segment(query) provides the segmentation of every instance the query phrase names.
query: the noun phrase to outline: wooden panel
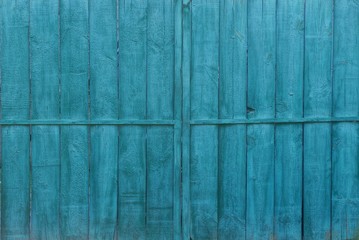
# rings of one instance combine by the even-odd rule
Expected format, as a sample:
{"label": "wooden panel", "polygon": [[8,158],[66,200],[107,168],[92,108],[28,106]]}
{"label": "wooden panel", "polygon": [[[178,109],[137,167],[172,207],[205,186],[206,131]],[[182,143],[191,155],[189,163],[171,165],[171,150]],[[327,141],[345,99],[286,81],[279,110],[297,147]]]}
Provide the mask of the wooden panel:
{"label": "wooden panel", "polygon": [[[218,90],[219,68],[219,0],[208,1],[200,0],[192,1],[192,51],[191,88],[191,119],[206,118],[218,118]],[[217,239],[218,205],[218,130],[217,126],[194,126],[191,130],[191,152],[190,173],[191,229],[191,237],[195,239]]]}
{"label": "wooden panel", "polygon": [[[117,45],[117,0],[103,0],[101,1],[90,1],[89,6],[90,58],[90,67],[91,119],[118,119],[118,90]],[[118,179],[118,129],[116,126],[95,126],[91,128],[91,147],[90,170],[90,187],[89,234],[90,239],[114,239],[116,236],[117,213]]]}
{"label": "wooden panel", "polygon": [[[330,236],[331,226],[330,222],[331,214],[331,128],[330,124],[306,124],[304,127],[304,140],[303,145],[304,149],[303,182],[304,186],[303,199],[303,234],[305,239],[328,239]],[[332,87],[331,61],[332,49],[332,1],[315,0],[306,2],[305,40],[305,66],[304,99],[304,117],[331,117]]]}
{"label": "wooden panel", "polygon": [[[162,0],[148,0],[147,21],[147,119],[173,119],[174,111],[173,112],[174,70],[174,1]],[[147,157],[146,198],[146,237],[150,239],[172,239],[174,223],[173,214],[174,192],[173,183],[174,166],[173,137],[173,127],[165,127],[149,126],[147,130],[146,159]]]}
{"label": "wooden panel", "polygon": [[[304,40],[304,0],[287,1],[282,0],[277,2],[277,51],[276,96],[276,117],[285,118],[302,117],[303,111],[303,96]],[[302,125],[286,124],[276,126],[275,149],[275,238],[282,239],[301,239],[302,221]]]}
{"label": "wooden panel", "polygon": [[[242,118],[246,117],[246,90],[247,68],[247,1],[220,1],[220,23],[219,68],[220,72],[219,83],[219,118]],[[218,160],[218,239],[245,239],[246,186],[246,127],[242,125],[235,126],[219,126]]]}
{"label": "wooden panel", "polygon": [[182,146],[182,174],[181,178],[182,190],[182,208],[181,212],[182,238],[188,240],[191,236],[191,224],[190,191],[191,184],[190,175],[190,164],[191,160],[190,157],[191,127],[189,123],[191,116],[190,117],[191,95],[190,97],[191,89],[190,85],[191,79],[191,54],[192,50],[191,39],[192,34],[191,29],[191,21],[192,11],[191,0],[181,0],[183,18],[182,33],[182,59],[181,63],[182,75],[182,113]]}
{"label": "wooden panel", "polygon": [[[337,123],[333,125],[332,155],[333,159],[332,174],[332,230],[332,239],[354,239],[358,237],[359,229],[359,160],[359,127],[358,123]],[[359,116],[359,110],[358,106],[359,100],[359,43],[359,9],[357,1],[335,1],[334,14],[335,14],[334,27],[334,53],[333,106],[333,115],[337,117]]]}
{"label": "wooden panel", "polygon": [[[28,45],[29,33],[29,2],[24,0],[18,1],[6,0],[0,2],[1,28],[1,49],[0,53],[1,59],[1,101],[2,119],[29,119],[29,95],[30,91],[29,76],[29,50]],[[2,190],[1,201],[1,239],[24,239],[29,238],[30,208],[30,184],[29,127],[25,126],[7,126],[2,128],[2,177],[1,186]]]}
{"label": "wooden panel", "polygon": [[[248,119],[274,118],[275,112],[275,86],[276,46],[276,1],[259,1],[249,1],[248,31],[248,101],[247,105]],[[274,125],[254,124],[256,125],[248,125],[247,138],[247,227],[246,235],[248,239],[269,239],[274,238],[274,187]]]}
{"label": "wooden panel", "polygon": [[[80,120],[87,119],[88,115],[88,71],[89,65],[88,52],[89,48],[88,39],[88,2],[84,0],[61,0],[60,4],[61,20],[61,39],[60,43],[61,51],[61,117],[64,119]],[[61,236],[65,239],[86,239],[88,236],[88,181],[89,177],[88,166],[88,130],[86,126],[63,126],[61,130],[61,214],[60,218],[61,224]]]}
{"label": "wooden panel", "polygon": [[[30,41],[31,57],[30,61],[31,73],[31,92],[32,102],[31,115],[32,119],[57,119],[59,116],[59,22],[58,14],[59,8],[58,2],[52,3],[42,0],[30,1]],[[32,126],[32,167],[31,165],[32,174],[31,239],[60,239],[59,201],[60,181],[60,149],[59,126]]]}
{"label": "wooden panel", "polygon": [[[147,1],[135,0],[119,0],[119,7],[119,77],[120,81],[119,86],[119,95],[120,99],[119,106],[120,119],[146,119],[146,92],[147,87],[146,78],[146,58],[147,52],[146,48],[147,6]],[[120,128],[119,137],[119,203],[118,207],[119,235],[119,239],[145,239],[146,206],[146,128],[137,126],[125,126]]]}

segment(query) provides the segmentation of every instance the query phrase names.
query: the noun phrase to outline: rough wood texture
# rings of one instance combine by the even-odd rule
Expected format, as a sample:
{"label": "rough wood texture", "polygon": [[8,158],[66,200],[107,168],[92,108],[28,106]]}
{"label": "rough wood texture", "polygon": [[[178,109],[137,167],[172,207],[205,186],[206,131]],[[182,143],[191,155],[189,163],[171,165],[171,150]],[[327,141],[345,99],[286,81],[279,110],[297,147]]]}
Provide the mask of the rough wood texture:
{"label": "rough wood texture", "polygon": [[[31,77],[31,104],[32,102],[31,115],[32,119],[59,119],[59,18],[58,13],[59,7],[58,2],[54,3],[44,0],[34,0],[30,2],[30,47],[31,55],[30,59]],[[60,182],[60,149],[59,126],[32,126],[32,139],[31,148],[32,163],[31,167],[32,175],[32,203],[31,208],[32,212],[31,217],[31,239],[60,239],[60,220],[59,216]]]}
{"label": "rough wood texture", "polygon": [[[332,143],[332,239],[354,239],[358,237],[359,233],[359,146],[359,123],[337,123],[333,124]],[[333,81],[333,116],[359,116],[359,53],[359,6],[357,1],[351,1],[347,0],[342,2],[335,1],[334,12],[334,21],[333,68],[334,72]]]}
{"label": "rough wood texture", "polygon": [[[147,49],[146,44],[147,34],[147,1],[137,0],[119,0],[119,50],[121,54],[119,56],[119,95],[120,99],[119,104],[119,110],[120,118],[135,119],[146,119],[146,106],[147,86],[146,77]],[[119,137],[119,199],[118,212],[119,224],[118,235],[120,239],[144,239],[146,232],[146,127],[134,126],[125,126],[120,128]]]}
{"label": "rough wood texture", "polygon": [[[219,73],[219,0],[213,0],[209,1],[203,0],[196,0],[192,2],[192,52],[191,59],[192,63],[191,76],[191,113],[190,117],[194,119],[203,118],[205,119],[218,117],[218,95]],[[196,239],[217,239],[218,230],[218,126],[194,126],[191,130],[190,188],[191,224],[191,238]]]}
{"label": "rough wood texture", "polygon": [[[304,41],[304,0],[296,0],[294,1],[279,1],[277,4],[277,50],[276,89],[276,117],[282,117],[286,118],[301,117],[303,113],[303,97]],[[275,231],[274,236],[279,239],[301,239],[302,235],[302,176],[303,172],[302,163],[302,136],[302,124],[288,124],[286,125],[277,125],[275,135]]]}
{"label": "rough wood texture", "polygon": [[[88,52],[89,48],[88,35],[88,2],[85,0],[61,0],[60,3],[61,20],[60,24],[61,72],[61,118],[66,119],[88,119],[88,97],[89,57]],[[89,207],[88,191],[89,179],[88,127],[84,126],[61,126],[61,134],[61,204],[60,217],[61,237],[65,239],[87,239],[89,229],[88,225]]]}
{"label": "rough wood texture", "polygon": [[273,239],[355,239],[359,234],[359,67],[359,0],[140,0],[0,0],[0,89],[1,239]]}
{"label": "rough wood texture", "polygon": [[[275,84],[276,74],[275,70],[276,62],[276,1],[265,1],[257,0],[248,2],[248,88],[247,92],[248,96],[247,110],[249,119],[271,118],[275,116]],[[269,239],[274,238],[274,152],[274,125],[266,124],[248,125],[247,138],[247,226],[246,235],[247,239]]]}
{"label": "rough wood texture", "polygon": [[[304,127],[303,150],[304,154],[303,171],[303,233],[304,239],[326,239],[330,238],[331,224],[331,125],[328,123],[319,123],[317,124],[306,124]],[[304,117],[330,117],[332,109],[332,41],[333,37],[332,24],[332,13],[333,5],[332,1],[315,0],[306,2],[305,43],[304,102]]]}
{"label": "rough wood texture", "polygon": [[[91,97],[90,101],[91,105],[90,111],[91,119],[118,119],[118,72],[117,65],[118,61],[117,56],[117,0],[89,1],[89,25],[90,55],[90,93]],[[90,155],[90,177],[89,235],[89,239],[115,239],[117,230],[117,216],[118,190],[117,186],[118,180],[118,127],[114,126],[91,126]]]}
{"label": "rough wood texture", "polygon": [[[30,91],[29,76],[29,50],[28,46],[29,38],[29,2],[25,0],[18,1],[6,0],[0,2],[1,28],[1,106],[2,119],[29,119],[29,95]],[[29,136],[30,131],[28,126],[7,126],[2,128],[2,170],[1,189],[1,239],[25,239],[29,238],[30,230],[30,159],[29,155],[30,151]]]}
{"label": "rough wood texture", "polygon": [[[219,119],[246,118],[246,89],[247,67],[247,1],[240,1],[220,1],[219,20],[220,27],[219,46],[219,89],[218,93],[219,109]],[[218,239],[245,239],[246,208],[246,126],[236,125],[238,126],[223,126],[219,127],[218,144],[218,205]]]}

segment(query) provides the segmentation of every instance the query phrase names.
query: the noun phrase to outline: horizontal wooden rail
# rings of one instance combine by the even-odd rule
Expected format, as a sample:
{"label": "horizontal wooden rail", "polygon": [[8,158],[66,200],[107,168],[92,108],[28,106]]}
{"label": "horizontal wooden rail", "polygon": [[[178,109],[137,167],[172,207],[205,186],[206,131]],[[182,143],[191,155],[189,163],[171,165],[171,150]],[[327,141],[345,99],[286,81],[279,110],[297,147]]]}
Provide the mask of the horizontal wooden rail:
{"label": "horizontal wooden rail", "polygon": [[176,121],[174,120],[0,120],[0,125],[175,125]]}
{"label": "horizontal wooden rail", "polygon": [[[355,122],[359,122],[359,117],[324,117],[322,118],[274,118],[252,119],[204,119],[190,120],[190,125],[224,125],[247,124],[288,124],[315,123]],[[174,120],[0,120],[0,125],[175,125],[176,123],[180,123],[180,121]]]}
{"label": "horizontal wooden rail", "polygon": [[304,123],[319,123],[342,122],[359,122],[359,117],[328,117],[324,118],[274,118],[252,119],[221,119],[195,120],[191,120],[190,123],[192,125],[224,125],[245,124],[284,124],[299,123],[297,124]]}

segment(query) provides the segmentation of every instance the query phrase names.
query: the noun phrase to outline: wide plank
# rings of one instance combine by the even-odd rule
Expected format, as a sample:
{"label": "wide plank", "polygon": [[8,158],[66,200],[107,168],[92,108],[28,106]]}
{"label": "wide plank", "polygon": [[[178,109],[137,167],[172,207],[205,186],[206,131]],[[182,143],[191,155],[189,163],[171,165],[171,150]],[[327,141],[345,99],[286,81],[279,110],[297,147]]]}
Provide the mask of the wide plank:
{"label": "wide plank", "polygon": [[[31,74],[31,119],[46,119],[53,120],[59,118],[59,82],[60,78],[59,73],[59,14],[58,16],[59,6],[58,2],[52,3],[45,0],[34,0],[30,2],[30,42],[31,56],[30,60]],[[32,163],[31,167],[32,173],[32,195],[31,218],[31,239],[60,239],[60,220],[59,216],[60,190],[60,131],[58,126],[32,126],[32,132],[31,155]]]}
{"label": "wide plank", "polygon": [[[1,48],[0,52],[1,74],[1,114],[3,120],[25,119],[29,119],[30,107],[29,101],[30,95],[30,89],[29,48],[28,44],[29,40],[29,1],[25,0],[14,1],[10,0],[5,0],[0,2],[1,34]],[[2,129],[2,154],[1,199],[1,239],[26,239],[30,237],[30,132],[28,126],[4,126]]]}
{"label": "wide plank", "polygon": [[[61,119],[84,120],[88,119],[88,92],[89,64],[88,7],[88,1],[84,0],[61,0],[60,3],[60,37],[61,79]],[[61,126],[61,193],[60,204],[61,238],[68,239],[87,239],[89,228],[89,200],[88,196],[89,180],[88,126]]]}

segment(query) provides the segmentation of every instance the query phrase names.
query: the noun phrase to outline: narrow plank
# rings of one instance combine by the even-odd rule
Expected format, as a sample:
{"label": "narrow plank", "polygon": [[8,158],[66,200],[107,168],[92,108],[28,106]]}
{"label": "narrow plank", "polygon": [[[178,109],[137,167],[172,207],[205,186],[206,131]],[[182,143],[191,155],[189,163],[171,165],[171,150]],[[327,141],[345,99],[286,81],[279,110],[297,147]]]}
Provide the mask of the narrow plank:
{"label": "narrow plank", "polygon": [[[332,168],[333,175],[332,176],[332,226],[333,232],[332,239],[354,239],[358,237],[359,233],[359,180],[358,176],[359,172],[359,127],[358,123],[337,123],[333,125]],[[334,45],[333,43],[334,65],[333,94],[333,114],[335,117],[344,116],[359,116],[358,104],[359,100],[359,43],[359,6],[357,1],[346,1],[335,1],[334,12]]]}
{"label": "narrow plank", "polygon": [[[135,0],[119,0],[119,77],[120,81],[119,86],[119,115],[121,119],[146,119],[146,65],[147,61],[146,57],[147,53],[146,49],[147,39],[146,29],[147,25],[147,1]],[[118,235],[120,239],[144,239],[146,231],[146,201],[146,128],[137,126],[122,126],[119,132],[119,191],[118,220],[119,224]]]}
{"label": "narrow plank", "polygon": [[[248,109],[248,119],[254,119],[273,118],[275,115],[275,86],[276,46],[276,0],[266,1],[256,0],[249,2],[248,9],[248,91],[248,101],[247,105]],[[274,238],[274,152],[274,125],[270,124],[255,124],[253,125],[248,125],[247,138],[247,226],[246,235],[247,239],[270,239]]]}
{"label": "narrow plank", "polygon": [[[191,75],[191,119],[205,118],[218,118],[218,89],[219,67],[219,0],[213,0],[209,1],[201,0],[194,0],[192,4],[192,56],[191,60],[192,64]],[[217,239],[218,221],[218,126],[193,126],[191,132],[190,192],[191,216],[191,237],[194,239]]]}
{"label": "narrow plank", "polygon": [[[117,0],[102,0],[100,1],[90,1],[89,6],[90,70],[91,119],[97,120],[118,118],[118,82],[117,75],[118,71],[117,66]],[[118,151],[118,130],[117,126],[92,126],[91,131],[90,185],[89,228],[89,239],[114,239],[116,235],[118,192],[117,177]]]}
{"label": "narrow plank", "polygon": [[[88,41],[88,2],[84,0],[60,0],[61,21],[60,25],[61,67],[61,119],[82,120],[87,119],[88,115],[88,66],[89,62],[88,55],[89,46]],[[88,130],[86,126],[61,126],[61,134],[61,193],[60,206],[61,238],[68,239],[88,239],[88,187],[89,173],[88,168],[89,164],[88,153]]]}
{"label": "narrow plank", "polygon": [[[304,186],[303,197],[303,235],[305,239],[326,239],[330,238],[331,224],[331,125],[326,123],[324,124],[308,124],[304,125],[304,149],[303,182]],[[332,50],[332,1],[315,0],[306,2],[305,41],[305,60],[304,105],[304,117],[331,117],[332,90],[331,71],[332,58],[331,60]]]}
{"label": "narrow plank", "polygon": [[181,179],[182,189],[182,201],[181,210],[182,208],[181,216],[182,220],[181,224],[182,228],[182,239],[190,239],[191,233],[191,220],[190,187],[190,150],[191,128],[190,124],[191,98],[190,94],[191,90],[190,86],[191,78],[191,56],[192,48],[191,41],[192,35],[191,28],[192,4],[191,0],[181,0],[181,14],[183,14],[182,37],[183,40],[182,45],[182,59],[181,63],[182,73],[182,113],[182,165],[182,175]]}
{"label": "narrow plank", "polygon": [[[220,30],[219,63],[220,67],[219,90],[219,118],[246,118],[246,91],[247,69],[247,1],[242,0],[240,1],[220,1]],[[219,128],[218,165],[218,239],[245,239],[246,188],[246,147],[244,143],[246,142],[246,126],[222,126]]]}
{"label": "narrow plank", "polygon": [[[59,6],[58,2],[52,3],[42,0],[34,0],[30,2],[30,32],[31,66],[32,119],[57,119],[59,116],[59,43],[59,20],[58,16]],[[31,235],[31,239],[60,239],[60,234],[59,208],[60,174],[60,149],[59,126],[32,126],[32,180]]]}
{"label": "narrow plank", "polygon": [[[5,0],[0,2],[1,28],[1,49],[0,53],[1,71],[1,99],[2,119],[29,119],[29,50],[28,46],[29,34],[29,2],[24,0],[18,1]],[[25,239],[29,238],[30,208],[30,170],[29,127],[25,126],[7,126],[2,128],[2,175],[1,186],[2,190],[1,201],[1,239]]]}
{"label": "narrow plank", "polygon": [[174,240],[181,240],[181,230],[182,224],[181,225],[182,212],[181,201],[182,193],[182,183],[181,179],[182,169],[182,100],[183,102],[182,93],[183,93],[182,89],[183,85],[182,76],[182,36],[183,38],[182,29],[182,0],[174,0],[174,29],[175,33],[174,52],[174,107],[174,118],[176,122],[174,126],[174,175],[173,179],[174,191],[173,198],[174,202],[173,205],[174,236]]}
{"label": "narrow plank", "polygon": [[[174,1],[162,0],[148,0],[147,21],[147,119],[173,119],[174,111],[174,95],[174,39],[175,35],[174,22]],[[173,198],[174,194],[173,181],[174,165],[173,158],[174,154],[173,150],[173,127],[163,127],[151,126],[147,128],[147,141],[146,148],[147,168],[146,187],[147,191],[146,200],[146,236],[150,239],[173,239],[173,229],[174,225],[173,216]]]}
{"label": "narrow plank", "polygon": [[[294,1],[277,1],[277,48],[276,117],[284,118],[303,117],[303,101],[304,35],[304,0],[296,0]],[[302,235],[302,128],[302,124],[276,125],[275,149],[275,238],[282,239],[301,239]]]}

